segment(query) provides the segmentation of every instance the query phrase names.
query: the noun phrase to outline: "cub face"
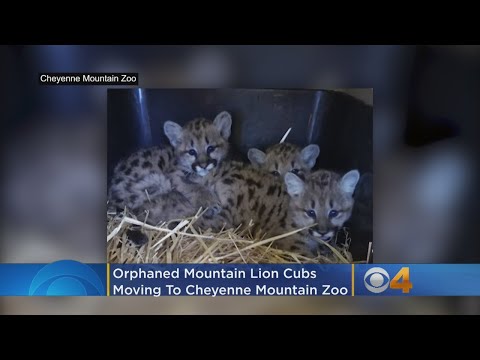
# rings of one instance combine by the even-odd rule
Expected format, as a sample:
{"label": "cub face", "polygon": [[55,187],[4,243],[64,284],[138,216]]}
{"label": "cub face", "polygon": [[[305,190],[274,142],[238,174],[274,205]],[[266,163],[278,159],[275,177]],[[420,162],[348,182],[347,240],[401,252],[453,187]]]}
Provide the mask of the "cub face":
{"label": "cub face", "polygon": [[183,170],[189,173],[194,173],[202,177],[206,175],[218,166],[227,155],[229,145],[228,140],[231,133],[231,126],[232,122],[231,115],[225,111],[218,114],[213,121],[202,118],[193,120],[186,124],[183,128],[177,123],[170,121],[165,122],[164,127],[164,131],[174,149],[179,167]]}
{"label": "cub face", "polygon": [[248,157],[251,163],[256,167],[261,168],[275,175],[283,178],[286,174],[290,172],[297,175],[303,179],[308,174],[315,165],[320,150],[318,145],[312,144],[305,147],[303,149],[295,145],[288,143],[280,143],[270,147],[264,152],[258,149],[253,148],[248,151]]}
{"label": "cub face", "polygon": [[333,172],[324,170],[320,170],[311,174],[305,182],[293,173],[286,173],[284,181],[290,198],[290,205],[289,209],[292,222],[292,227],[299,228],[311,225],[316,224],[308,229],[310,235],[315,238],[318,238],[324,241],[330,241],[334,236],[337,230],[341,228],[346,221],[350,218],[354,202],[353,193],[360,177],[358,170],[352,170],[341,176]]}

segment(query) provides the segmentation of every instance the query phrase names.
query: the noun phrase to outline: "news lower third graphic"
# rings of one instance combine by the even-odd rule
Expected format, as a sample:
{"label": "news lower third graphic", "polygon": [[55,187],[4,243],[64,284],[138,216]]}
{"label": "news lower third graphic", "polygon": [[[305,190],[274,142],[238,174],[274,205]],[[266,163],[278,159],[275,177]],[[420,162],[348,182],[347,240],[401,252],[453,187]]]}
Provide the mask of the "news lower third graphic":
{"label": "news lower third graphic", "polygon": [[70,260],[63,260],[48,264],[0,264],[0,296],[207,296],[211,297],[226,296],[480,296],[480,264],[288,264],[135,264],[85,264]]}
{"label": "news lower third graphic", "polygon": [[123,296],[127,295],[168,296],[311,296],[333,295],[352,296],[352,266],[347,264],[330,266],[307,264],[290,265],[284,264],[264,264],[240,265],[234,264],[218,265],[214,264],[194,265],[115,265],[111,264],[111,294]]}
{"label": "news lower third graphic", "polygon": [[47,264],[0,264],[0,296],[105,296],[107,293],[107,266],[104,264],[84,264],[76,261],[68,260],[63,260]]}
{"label": "news lower third graphic", "polygon": [[354,271],[355,295],[362,296],[480,296],[480,264],[382,264],[372,265],[357,264]]}

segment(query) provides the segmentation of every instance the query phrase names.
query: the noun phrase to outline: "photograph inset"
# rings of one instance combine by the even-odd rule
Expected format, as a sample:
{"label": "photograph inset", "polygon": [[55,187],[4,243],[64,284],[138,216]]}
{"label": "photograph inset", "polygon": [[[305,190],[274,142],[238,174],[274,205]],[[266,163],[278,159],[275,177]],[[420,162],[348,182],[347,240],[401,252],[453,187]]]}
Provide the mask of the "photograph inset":
{"label": "photograph inset", "polygon": [[372,242],[372,89],[333,90],[157,89],[116,89],[108,91],[108,166],[107,261],[113,263],[348,263],[369,261]]}

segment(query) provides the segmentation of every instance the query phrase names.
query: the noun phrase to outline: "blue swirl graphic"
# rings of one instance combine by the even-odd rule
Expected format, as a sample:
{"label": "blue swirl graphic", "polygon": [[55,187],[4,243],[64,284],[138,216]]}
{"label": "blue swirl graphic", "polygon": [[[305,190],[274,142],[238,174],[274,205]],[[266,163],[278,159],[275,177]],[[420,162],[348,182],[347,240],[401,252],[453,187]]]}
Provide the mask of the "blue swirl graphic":
{"label": "blue swirl graphic", "polygon": [[101,295],[105,293],[105,288],[102,281],[94,270],[87,265],[73,260],[62,260],[47,265],[39,270],[31,282],[29,292],[29,296],[72,296]]}

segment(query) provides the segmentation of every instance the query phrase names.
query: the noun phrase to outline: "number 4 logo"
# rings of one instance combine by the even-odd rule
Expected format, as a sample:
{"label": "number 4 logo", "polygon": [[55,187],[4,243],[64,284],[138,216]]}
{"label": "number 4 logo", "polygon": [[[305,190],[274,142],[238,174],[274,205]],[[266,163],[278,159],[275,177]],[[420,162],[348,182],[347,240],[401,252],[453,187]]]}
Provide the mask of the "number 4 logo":
{"label": "number 4 logo", "polygon": [[390,286],[391,289],[401,289],[403,294],[408,294],[413,287],[413,285],[410,281],[409,271],[409,267],[404,267],[400,269],[400,270],[391,281]]}

